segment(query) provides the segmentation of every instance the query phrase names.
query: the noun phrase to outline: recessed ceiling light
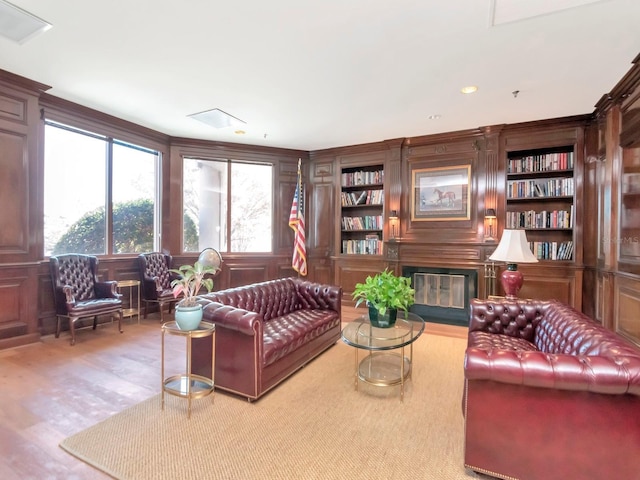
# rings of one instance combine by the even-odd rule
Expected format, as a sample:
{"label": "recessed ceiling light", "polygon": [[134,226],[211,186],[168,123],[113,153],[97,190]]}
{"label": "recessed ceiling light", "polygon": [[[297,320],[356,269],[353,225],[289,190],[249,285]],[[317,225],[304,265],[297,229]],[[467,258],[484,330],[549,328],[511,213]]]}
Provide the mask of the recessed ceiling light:
{"label": "recessed ceiling light", "polygon": [[26,41],[51,28],[51,24],[20,8],[4,0],[0,0],[0,35],[14,41],[19,44],[25,43]]}
{"label": "recessed ceiling light", "polygon": [[217,108],[214,109],[190,115],[188,115],[189,117],[204,123],[215,128],[219,129],[232,126],[238,127],[247,123]]}
{"label": "recessed ceiling light", "polygon": [[426,117],[430,120],[437,120],[441,118],[441,115],[439,114],[433,114]]}
{"label": "recessed ceiling light", "polygon": [[466,86],[461,89],[461,92],[464,94],[468,94],[476,92],[478,89],[478,87],[476,86]]}

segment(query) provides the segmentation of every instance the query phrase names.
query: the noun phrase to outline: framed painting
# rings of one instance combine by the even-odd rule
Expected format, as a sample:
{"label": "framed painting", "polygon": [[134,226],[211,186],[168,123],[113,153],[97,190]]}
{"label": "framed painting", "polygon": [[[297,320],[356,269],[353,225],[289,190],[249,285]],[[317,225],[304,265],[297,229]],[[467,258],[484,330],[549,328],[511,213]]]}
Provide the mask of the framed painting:
{"label": "framed painting", "polygon": [[418,169],[412,170],[411,215],[411,221],[437,221],[470,220],[470,165],[457,166]]}

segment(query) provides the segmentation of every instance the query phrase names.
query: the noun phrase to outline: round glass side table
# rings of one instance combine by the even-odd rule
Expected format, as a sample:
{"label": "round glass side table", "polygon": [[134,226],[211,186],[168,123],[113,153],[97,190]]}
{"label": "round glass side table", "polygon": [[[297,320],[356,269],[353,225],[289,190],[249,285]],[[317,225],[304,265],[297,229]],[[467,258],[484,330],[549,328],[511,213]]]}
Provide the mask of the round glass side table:
{"label": "round glass side table", "polygon": [[[355,347],[355,387],[357,391],[359,381],[379,386],[389,386],[400,385],[401,401],[403,400],[405,380],[411,376],[413,349],[413,343],[424,331],[425,323],[423,319],[415,314],[409,312],[405,318],[404,312],[398,312],[398,317],[394,326],[387,328],[380,328],[372,326],[369,320],[368,313],[347,324],[342,331],[342,340],[348,345]],[[359,354],[361,350],[368,353],[361,361]]]}
{"label": "round glass side table", "polygon": [[[188,418],[190,418],[192,399],[202,398],[214,392],[214,380],[200,375],[193,374],[191,361],[192,347],[192,338],[212,337],[212,372],[215,372],[215,325],[208,322],[201,322],[198,328],[193,330],[181,330],[174,320],[163,324],[161,328],[162,332],[162,365],[161,369],[162,389],[162,408],[164,411],[164,395],[167,393],[180,397],[187,398],[188,402]],[[186,372],[179,374],[165,377],[165,334],[184,337],[186,341]]]}

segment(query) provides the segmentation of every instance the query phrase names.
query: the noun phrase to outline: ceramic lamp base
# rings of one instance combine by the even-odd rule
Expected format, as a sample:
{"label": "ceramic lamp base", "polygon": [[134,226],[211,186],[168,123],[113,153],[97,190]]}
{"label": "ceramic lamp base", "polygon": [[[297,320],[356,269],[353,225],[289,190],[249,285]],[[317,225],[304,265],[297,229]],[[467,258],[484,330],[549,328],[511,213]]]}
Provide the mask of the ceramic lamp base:
{"label": "ceramic lamp base", "polygon": [[517,270],[517,264],[508,264],[507,269],[502,272],[501,277],[501,283],[507,299],[512,299],[517,298],[517,295],[523,284],[523,276],[521,272]]}

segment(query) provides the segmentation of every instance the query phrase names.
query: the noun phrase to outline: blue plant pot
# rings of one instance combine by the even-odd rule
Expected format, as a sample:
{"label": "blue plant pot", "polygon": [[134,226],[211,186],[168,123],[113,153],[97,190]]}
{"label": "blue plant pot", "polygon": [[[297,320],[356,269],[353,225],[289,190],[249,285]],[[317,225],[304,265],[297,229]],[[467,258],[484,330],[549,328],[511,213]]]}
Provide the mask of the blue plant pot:
{"label": "blue plant pot", "polygon": [[180,330],[185,330],[185,331],[197,329],[203,318],[203,311],[201,305],[197,305],[192,307],[176,306],[175,311],[175,320],[177,325]]}
{"label": "blue plant pot", "polygon": [[380,328],[389,328],[393,326],[396,322],[397,316],[397,309],[387,309],[385,315],[380,315],[378,310],[375,307],[369,306],[369,319],[372,326]]}

